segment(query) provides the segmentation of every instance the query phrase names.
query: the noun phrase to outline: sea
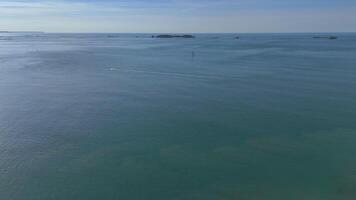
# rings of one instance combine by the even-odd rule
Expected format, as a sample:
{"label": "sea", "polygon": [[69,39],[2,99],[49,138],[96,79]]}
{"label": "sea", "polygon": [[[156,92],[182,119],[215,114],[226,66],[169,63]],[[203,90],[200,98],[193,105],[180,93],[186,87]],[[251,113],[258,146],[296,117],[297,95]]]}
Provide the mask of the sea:
{"label": "sea", "polygon": [[[195,34],[196,38],[152,38],[152,34],[81,33],[75,34],[61,33],[1,32],[0,37],[0,200],[7,200],[287,200],[356,200],[356,33],[240,34]],[[313,38],[321,35],[335,35],[339,39]]]}

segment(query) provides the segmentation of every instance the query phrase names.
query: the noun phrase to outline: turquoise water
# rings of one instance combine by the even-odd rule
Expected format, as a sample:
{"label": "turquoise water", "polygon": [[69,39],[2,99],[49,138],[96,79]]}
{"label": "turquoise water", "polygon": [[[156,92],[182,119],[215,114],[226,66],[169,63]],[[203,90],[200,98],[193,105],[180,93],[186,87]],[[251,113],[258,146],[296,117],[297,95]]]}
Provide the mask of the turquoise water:
{"label": "turquoise water", "polygon": [[[339,40],[312,39],[313,34],[240,34],[240,40],[233,39],[235,35],[197,35],[197,39],[156,39],[144,34],[115,34],[119,37],[110,37],[106,34],[57,34],[25,33],[9,34],[1,33],[0,38],[0,199],[19,200],[85,200],[108,199],[143,200],[301,200],[356,200],[356,34],[338,34]],[[197,55],[192,59],[192,50]]]}

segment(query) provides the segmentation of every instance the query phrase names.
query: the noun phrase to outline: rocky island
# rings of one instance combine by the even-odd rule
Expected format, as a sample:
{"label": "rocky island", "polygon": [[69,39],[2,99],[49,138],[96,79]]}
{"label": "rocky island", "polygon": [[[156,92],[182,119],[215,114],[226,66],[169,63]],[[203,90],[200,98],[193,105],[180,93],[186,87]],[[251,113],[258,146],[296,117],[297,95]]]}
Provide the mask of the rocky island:
{"label": "rocky island", "polygon": [[335,36],[315,36],[312,38],[317,39],[327,39],[334,40],[339,38]]}
{"label": "rocky island", "polygon": [[191,35],[176,35],[162,34],[164,35],[151,36],[154,38],[195,38],[195,36]]}

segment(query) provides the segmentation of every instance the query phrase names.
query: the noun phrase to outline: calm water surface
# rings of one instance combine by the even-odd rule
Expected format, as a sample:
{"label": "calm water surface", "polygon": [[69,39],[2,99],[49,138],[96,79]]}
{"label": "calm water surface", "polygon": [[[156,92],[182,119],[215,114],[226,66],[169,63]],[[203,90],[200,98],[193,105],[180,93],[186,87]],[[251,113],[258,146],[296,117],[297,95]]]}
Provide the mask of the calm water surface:
{"label": "calm water surface", "polygon": [[[356,198],[356,34],[338,34],[339,40],[312,39],[313,34],[242,34],[240,40],[233,39],[234,35],[200,35],[195,39],[155,39],[147,35],[121,34],[111,38],[106,34],[11,34],[1,33],[0,38],[0,199],[17,200],[86,200],[109,199],[138,200],[318,200],[349,200]],[[197,55],[192,58],[192,50]]]}

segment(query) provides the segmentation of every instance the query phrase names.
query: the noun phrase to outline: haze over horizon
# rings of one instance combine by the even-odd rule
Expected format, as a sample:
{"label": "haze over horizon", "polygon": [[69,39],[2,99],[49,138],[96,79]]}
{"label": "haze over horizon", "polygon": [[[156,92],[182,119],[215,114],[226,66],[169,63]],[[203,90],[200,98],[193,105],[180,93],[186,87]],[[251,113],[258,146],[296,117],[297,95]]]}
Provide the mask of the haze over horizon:
{"label": "haze over horizon", "polygon": [[351,0],[333,0],[329,1],[317,0],[313,1],[301,0],[238,0],[234,1],[222,0],[218,1],[208,0],[201,0],[192,2],[187,0],[154,0],[150,1],[144,0],[101,0],[76,0],[72,1],[64,0],[24,0],[4,1],[0,0],[0,31],[32,31],[55,32],[129,32],[133,33],[174,32],[178,33],[185,32],[195,33],[260,32],[356,32],[356,2]]}

